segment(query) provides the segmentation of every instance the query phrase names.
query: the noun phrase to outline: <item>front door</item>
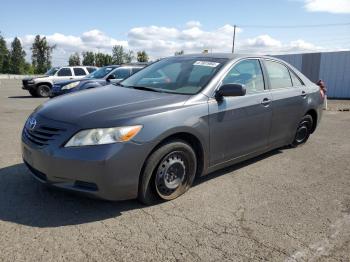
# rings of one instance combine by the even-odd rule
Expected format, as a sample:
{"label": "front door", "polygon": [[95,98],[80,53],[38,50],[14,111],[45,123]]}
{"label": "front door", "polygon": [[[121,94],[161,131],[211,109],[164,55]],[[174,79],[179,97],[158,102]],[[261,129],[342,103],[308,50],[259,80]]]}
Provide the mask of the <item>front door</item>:
{"label": "front door", "polygon": [[259,59],[247,59],[237,63],[227,74],[224,78],[221,85],[229,83],[243,84],[247,91],[246,96],[234,97],[224,97],[221,102],[213,98],[209,100],[210,147],[210,163],[212,166],[266,148],[270,131],[272,114],[271,105],[271,94],[267,87],[265,89],[265,83]]}

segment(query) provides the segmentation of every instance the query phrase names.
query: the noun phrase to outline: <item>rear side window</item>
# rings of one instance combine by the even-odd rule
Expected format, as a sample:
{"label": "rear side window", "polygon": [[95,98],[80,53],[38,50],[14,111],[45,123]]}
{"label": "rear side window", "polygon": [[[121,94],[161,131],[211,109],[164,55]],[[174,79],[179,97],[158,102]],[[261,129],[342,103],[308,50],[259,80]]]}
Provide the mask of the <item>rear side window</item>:
{"label": "rear side window", "polygon": [[298,78],[294,72],[290,71],[290,73],[292,80],[293,86],[302,86],[304,85],[302,81]]}
{"label": "rear side window", "polygon": [[239,84],[244,85],[248,93],[252,93],[259,92],[264,90],[264,80],[262,71],[260,63],[257,59],[249,59],[238,63],[230,70],[223,80],[222,84]]}
{"label": "rear side window", "polygon": [[73,68],[75,76],[82,76],[86,75],[86,73],[84,69],[82,68]]}
{"label": "rear side window", "polygon": [[95,69],[97,68],[92,67],[88,67],[86,68],[89,73],[91,73],[97,70]]}
{"label": "rear side window", "polygon": [[271,89],[276,89],[285,88],[293,86],[291,78],[289,72],[288,68],[282,64],[278,62],[267,60],[266,59],[265,63],[271,86]]}
{"label": "rear side window", "polygon": [[70,68],[61,68],[57,74],[57,76],[72,76],[72,73]]}
{"label": "rear side window", "polygon": [[129,77],[130,73],[130,72],[129,68],[119,68],[117,69],[112,73],[115,77],[115,79],[124,79],[128,77]]}

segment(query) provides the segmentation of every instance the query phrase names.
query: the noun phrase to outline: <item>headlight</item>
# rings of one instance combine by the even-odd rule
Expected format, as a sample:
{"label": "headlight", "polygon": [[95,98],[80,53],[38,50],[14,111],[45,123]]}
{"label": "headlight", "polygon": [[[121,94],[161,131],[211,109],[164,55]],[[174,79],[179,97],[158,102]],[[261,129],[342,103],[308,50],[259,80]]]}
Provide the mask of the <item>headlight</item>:
{"label": "headlight", "polygon": [[141,124],[134,126],[117,127],[111,128],[103,128],[83,130],[74,135],[66,144],[65,147],[83,146],[92,145],[96,145],[109,144],[119,142],[125,142],[131,140],[142,128]]}
{"label": "headlight", "polygon": [[68,90],[73,88],[77,86],[80,82],[81,81],[76,81],[78,82],[73,82],[69,84],[62,87],[62,90]]}
{"label": "headlight", "polygon": [[32,80],[28,80],[27,84],[28,83],[29,84],[34,84],[35,83],[33,79]]}

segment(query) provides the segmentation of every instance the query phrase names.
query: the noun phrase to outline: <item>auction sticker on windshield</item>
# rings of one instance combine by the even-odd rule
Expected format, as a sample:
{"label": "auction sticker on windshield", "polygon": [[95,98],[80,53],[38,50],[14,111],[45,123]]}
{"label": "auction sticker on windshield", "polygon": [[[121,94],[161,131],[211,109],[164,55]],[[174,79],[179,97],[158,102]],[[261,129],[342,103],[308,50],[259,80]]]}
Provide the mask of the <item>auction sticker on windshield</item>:
{"label": "auction sticker on windshield", "polygon": [[216,67],[220,64],[216,62],[204,61],[196,61],[193,65],[205,66],[210,67]]}

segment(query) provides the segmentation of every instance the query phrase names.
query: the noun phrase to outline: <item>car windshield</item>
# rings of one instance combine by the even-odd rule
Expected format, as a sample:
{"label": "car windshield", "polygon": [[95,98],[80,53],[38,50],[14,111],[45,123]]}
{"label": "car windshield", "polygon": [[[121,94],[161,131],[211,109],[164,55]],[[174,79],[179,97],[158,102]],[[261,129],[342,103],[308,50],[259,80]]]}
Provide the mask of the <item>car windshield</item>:
{"label": "car windshield", "polygon": [[54,75],[59,69],[58,67],[54,67],[50,69],[45,73],[45,75],[50,76]]}
{"label": "car windshield", "polygon": [[131,88],[153,91],[174,93],[181,94],[195,94],[201,91],[202,89],[212,78],[228,60],[224,58],[200,57],[192,57],[180,56],[161,60],[143,69],[120,83],[120,85]]}
{"label": "car windshield", "polygon": [[85,77],[86,78],[93,79],[97,79],[104,78],[104,77],[115,69],[116,69],[116,67],[112,67],[108,66],[107,67],[103,67],[93,72]]}

